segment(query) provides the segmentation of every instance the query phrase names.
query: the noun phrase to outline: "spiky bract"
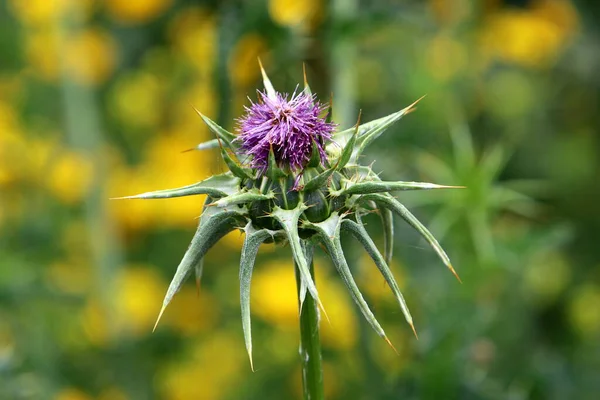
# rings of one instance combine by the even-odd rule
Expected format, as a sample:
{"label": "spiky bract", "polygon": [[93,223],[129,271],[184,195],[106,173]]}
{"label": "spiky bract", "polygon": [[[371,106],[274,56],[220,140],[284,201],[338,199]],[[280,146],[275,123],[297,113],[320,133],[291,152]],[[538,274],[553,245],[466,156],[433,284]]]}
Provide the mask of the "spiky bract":
{"label": "spiky bract", "polygon": [[[240,134],[236,135],[224,129],[204,115],[200,114],[217,139],[199,145],[197,149],[220,148],[221,154],[230,171],[182,188],[146,193],[126,198],[152,199],[204,194],[208,195],[197,231],[167,291],[159,317],[188,276],[195,270],[197,279],[201,276],[204,255],[219,239],[232,230],[242,230],[246,234],[241,254],[240,275],[242,322],[247,350],[251,357],[250,285],[255,259],[259,246],[265,242],[288,242],[301,282],[300,300],[311,295],[324,311],[309,269],[316,243],[325,249],[361,312],[377,333],[387,340],[384,331],[373,314],[355,282],[342,250],[340,235],[346,232],[357,238],[371,257],[393,292],[408,323],[414,328],[411,315],[389,267],[393,245],[393,215],[399,216],[422,235],[449,269],[456,275],[448,257],[437,241],[422,223],[390,193],[395,191],[449,188],[453,187],[420,182],[382,181],[369,166],[360,166],[358,161],[364,149],[377,138],[391,125],[413,110],[414,104],[388,116],[331,134],[334,124],[321,118],[322,106],[315,101],[306,82],[303,92],[289,98],[276,92],[263,70],[265,93],[260,93],[262,101],[247,108],[247,115],[240,120]],[[385,251],[381,254],[363,227],[361,216],[375,211],[382,216]]]}

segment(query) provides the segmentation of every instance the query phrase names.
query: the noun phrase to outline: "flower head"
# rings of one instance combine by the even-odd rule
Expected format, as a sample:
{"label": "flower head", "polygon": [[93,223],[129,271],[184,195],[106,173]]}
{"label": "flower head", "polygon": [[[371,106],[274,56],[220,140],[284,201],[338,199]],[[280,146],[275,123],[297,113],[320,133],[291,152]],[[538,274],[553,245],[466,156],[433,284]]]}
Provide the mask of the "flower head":
{"label": "flower head", "polygon": [[311,157],[314,144],[318,147],[322,163],[326,161],[325,143],[330,140],[336,125],[328,122],[320,116],[326,107],[317,101],[314,96],[304,92],[289,97],[276,92],[270,97],[264,92],[259,92],[259,101],[245,108],[246,114],[238,120],[242,152],[250,158],[250,166],[264,172],[267,168],[270,149],[272,148],[276,160],[279,166],[284,168],[288,167],[293,171],[301,171]]}

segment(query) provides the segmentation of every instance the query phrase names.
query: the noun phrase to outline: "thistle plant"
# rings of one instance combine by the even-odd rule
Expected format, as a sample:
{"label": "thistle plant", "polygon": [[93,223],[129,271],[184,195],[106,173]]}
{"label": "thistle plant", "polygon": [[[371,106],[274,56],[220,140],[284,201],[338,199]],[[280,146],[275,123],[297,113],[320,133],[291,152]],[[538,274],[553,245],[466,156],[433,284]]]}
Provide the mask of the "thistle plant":
{"label": "thistle plant", "polygon": [[[341,236],[349,234],[357,239],[369,254],[393,293],[406,320],[416,335],[412,317],[397,283],[389,267],[394,243],[394,216],[398,216],[418,232],[430,245],[450,271],[458,278],[446,253],[428,229],[390,193],[398,191],[451,188],[455,187],[420,182],[382,181],[369,165],[360,165],[359,160],[365,149],[389,127],[413,110],[416,102],[400,111],[367,123],[360,123],[360,115],[355,126],[341,131],[331,120],[332,104],[325,105],[317,101],[304,77],[304,87],[302,91],[287,95],[276,92],[261,65],[265,91],[258,91],[258,100],[245,108],[245,115],[238,120],[237,133],[229,132],[206,116],[197,112],[217,138],[196,146],[197,150],[218,148],[229,171],[181,188],[156,191],[125,197],[129,199],[159,199],[203,194],[207,196],[197,230],[168,288],[158,319],[188,276],[194,272],[198,283],[202,275],[204,255],[228,232],[241,229],[245,234],[239,270],[242,325],[246,348],[252,365],[252,350],[250,304],[251,279],[258,249],[264,243],[288,244],[296,270],[300,315],[303,376],[306,397],[322,398],[322,376],[318,328],[320,311],[326,316],[326,304],[322,304],[314,277],[312,259],[316,246],[324,248],[360,311],[377,334],[392,345],[357,286],[343,252]],[[366,230],[362,221],[365,215],[374,212],[380,214],[383,228],[384,249],[381,253]]]}

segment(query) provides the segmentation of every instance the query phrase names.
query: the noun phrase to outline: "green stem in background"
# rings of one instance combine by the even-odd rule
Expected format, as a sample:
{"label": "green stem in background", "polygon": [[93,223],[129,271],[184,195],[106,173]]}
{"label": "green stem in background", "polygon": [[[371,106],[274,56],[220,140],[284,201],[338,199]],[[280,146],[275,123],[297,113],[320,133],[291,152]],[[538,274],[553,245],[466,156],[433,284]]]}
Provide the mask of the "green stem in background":
{"label": "green stem in background", "polygon": [[[323,375],[321,349],[319,333],[319,312],[317,304],[310,294],[305,292],[304,302],[301,301],[302,291],[301,277],[296,266],[296,279],[299,299],[300,313],[300,352],[302,367],[302,377],[304,397],[305,400],[319,400],[324,399],[323,382]],[[310,273],[314,281],[314,266],[311,260],[310,267]]]}

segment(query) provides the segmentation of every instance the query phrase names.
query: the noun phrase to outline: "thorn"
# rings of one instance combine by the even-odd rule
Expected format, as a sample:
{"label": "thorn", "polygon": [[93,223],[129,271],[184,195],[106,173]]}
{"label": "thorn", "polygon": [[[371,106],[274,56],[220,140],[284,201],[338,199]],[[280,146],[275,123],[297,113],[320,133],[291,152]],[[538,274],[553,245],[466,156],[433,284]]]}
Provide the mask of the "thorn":
{"label": "thorn", "polygon": [[181,151],[182,155],[184,153],[190,152],[196,150],[196,148],[192,148],[188,149]]}
{"label": "thorn", "polygon": [[252,372],[256,372],[255,371],[253,364],[252,351],[250,350],[248,350],[248,354],[251,368]]}
{"label": "thorn", "polygon": [[415,336],[418,341],[419,339],[419,338],[416,330],[414,325],[412,321],[410,322],[409,323]]}
{"label": "thorn", "polygon": [[359,109],[359,111],[356,125],[355,126],[355,132],[358,132],[358,127],[359,129],[362,113],[362,109]]}
{"label": "thorn", "polygon": [[303,61],[302,67],[303,65],[303,74],[305,88],[309,86],[308,83],[306,71],[306,65]]}
{"label": "thorn", "polygon": [[394,351],[396,354],[397,355],[399,356],[399,354],[397,350],[393,345],[389,339],[388,340],[387,336],[382,337],[384,338],[384,339],[387,343]]}
{"label": "thorn", "polygon": [[166,306],[164,303],[163,305],[153,328],[152,332],[154,333],[163,314],[166,308]]}
{"label": "thorn", "polygon": [[197,297],[199,297],[200,291],[200,286],[201,280],[198,276],[195,281],[196,281]]}
{"label": "thorn", "polygon": [[319,307],[323,313],[329,325],[331,325],[331,323],[327,313],[320,299],[318,299],[318,303]]}
{"label": "thorn", "polygon": [[450,270],[459,282],[462,284],[462,281],[455,270],[454,269],[450,263],[447,264],[449,265],[447,265]]}
{"label": "thorn", "polygon": [[413,107],[422,100],[427,95],[424,95],[418,99],[407,107],[404,108],[405,112],[405,114],[407,114],[416,110],[416,107]]}

